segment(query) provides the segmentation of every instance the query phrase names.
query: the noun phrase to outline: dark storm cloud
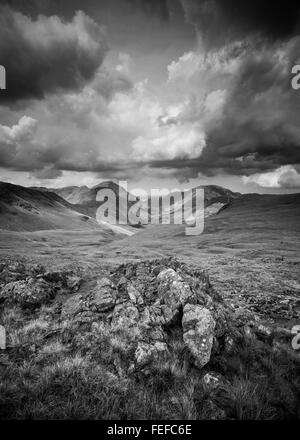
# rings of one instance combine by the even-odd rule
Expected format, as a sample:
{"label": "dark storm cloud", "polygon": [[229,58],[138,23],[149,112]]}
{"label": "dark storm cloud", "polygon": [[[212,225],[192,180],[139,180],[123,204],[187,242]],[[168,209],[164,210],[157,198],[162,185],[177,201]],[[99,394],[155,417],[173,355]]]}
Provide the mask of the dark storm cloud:
{"label": "dark storm cloud", "polygon": [[219,45],[236,38],[242,38],[254,33],[261,34],[272,39],[282,39],[294,35],[299,31],[300,5],[298,0],[221,0],[181,0],[184,8],[187,20],[191,23],[195,25],[209,46]]}
{"label": "dark storm cloud", "polygon": [[271,161],[273,166],[300,163],[300,132],[298,120],[300,109],[299,95],[291,88],[290,79],[290,68],[293,62],[295,52],[300,52],[300,39],[299,37],[284,45],[269,46],[256,52],[247,54],[243,60],[235,78],[232,88],[228,95],[226,103],[226,111],[221,121],[211,126],[207,133],[210,144],[210,155],[224,158],[225,163],[228,158],[246,158],[253,154],[256,160],[240,162],[240,169],[248,164],[254,169],[267,162]]}
{"label": "dark storm cloud", "polygon": [[33,17],[35,17],[39,14],[50,15],[56,14],[67,18],[73,15],[78,10],[82,10],[91,16],[98,12],[103,13],[108,12],[116,14],[121,10],[127,9],[127,12],[136,13],[141,12],[149,16],[155,16],[163,20],[168,20],[170,15],[168,0],[95,0],[85,0],[84,2],[81,0],[26,0],[0,0],[0,4],[4,4],[9,5],[13,8]]}
{"label": "dark storm cloud", "polygon": [[57,16],[48,17],[40,15],[34,19],[4,5],[0,5],[0,63],[5,66],[7,77],[7,90],[1,93],[1,102],[14,102],[21,99],[42,98],[48,93],[54,93],[61,90],[78,90],[87,82],[91,80],[102,62],[107,49],[103,32],[100,26],[82,12],[77,12],[70,21],[63,21]]}
{"label": "dark storm cloud", "polygon": [[59,0],[0,0],[0,5],[6,5],[10,7],[15,10],[19,11],[27,15],[35,17],[39,14],[43,14],[48,15],[47,12],[49,12],[52,4],[57,4]]}
{"label": "dark storm cloud", "polygon": [[[291,88],[291,65],[300,63],[299,2],[258,0],[181,0],[188,21],[195,26],[203,44],[183,49],[186,53],[180,57],[181,52],[175,55],[169,70],[182,86],[182,93],[176,83],[173,90],[169,90],[171,81],[158,86],[157,98],[139,90],[131,78],[135,63],[141,63],[140,58],[130,52],[138,39],[147,42],[145,56],[157,50],[164,57],[162,49],[170,41],[153,34],[152,24],[169,27],[172,16],[169,10],[172,0],[84,0],[6,0],[0,0],[0,63],[7,68],[8,90],[4,100],[9,104],[27,98],[42,98],[47,95],[46,101],[29,103],[25,113],[37,119],[16,117],[7,118],[6,127],[0,120],[0,164],[8,169],[32,172],[37,179],[54,179],[61,176],[61,170],[83,172],[88,171],[116,177],[134,176],[147,168],[156,176],[173,176],[185,181],[198,175],[215,176],[225,172],[232,175],[249,176],[300,163],[300,95]],[[102,62],[106,52],[105,37],[98,23],[105,23],[113,45],[121,52],[118,40],[127,38],[124,51],[133,56],[133,67],[121,63],[114,69]],[[164,93],[174,91],[174,102],[184,114],[168,113]],[[280,186],[294,185],[299,181],[292,170],[280,177]],[[135,137],[141,139],[138,158],[132,147]],[[62,96],[60,91],[78,91],[82,92]],[[191,145],[186,139],[196,126]],[[223,94],[225,105],[219,112],[218,99],[222,101]],[[127,95],[131,96],[113,100],[114,94]],[[145,31],[145,23],[149,23],[150,32]],[[179,45],[180,36],[171,43]],[[152,81],[150,69],[148,82]],[[215,97],[207,98],[215,92]]]}
{"label": "dark storm cloud", "polygon": [[155,15],[159,17],[164,20],[168,20],[169,18],[169,8],[168,1],[166,0],[127,0],[135,9],[136,11],[140,10],[144,12],[145,14],[150,15]]}
{"label": "dark storm cloud", "polygon": [[[196,177],[199,172],[208,176],[212,176],[224,172],[235,175],[249,175],[275,169],[281,166],[300,164],[300,129],[299,125],[300,103],[299,94],[292,89],[290,82],[290,67],[296,53],[300,53],[300,38],[297,37],[282,45],[278,43],[257,46],[255,43],[251,50],[247,50],[239,59],[239,66],[226,86],[226,98],[221,116],[213,117],[205,123],[206,145],[199,158],[187,160],[154,161],[150,164],[154,168],[164,168],[177,170],[177,176],[181,178],[188,177]],[[201,100],[199,114],[197,108],[187,113],[187,120],[192,121],[205,119],[205,114],[200,112],[203,105]],[[177,123],[184,123],[186,119],[178,117]],[[221,74],[217,72],[216,79]],[[199,84],[202,84],[200,75]],[[201,69],[205,68],[202,63]]]}
{"label": "dark storm cloud", "polygon": [[[209,176],[217,175],[221,172],[243,176],[270,171],[283,166],[291,166],[300,163],[300,130],[299,126],[300,102],[299,95],[291,87],[291,66],[300,62],[299,12],[300,8],[299,2],[272,1],[262,0],[258,1],[210,0],[182,0],[187,20],[197,28],[201,42],[199,50],[188,54],[172,66],[171,73],[179,76],[179,80],[183,80],[196,99],[192,100],[185,115],[180,115],[175,122],[182,123],[189,121],[202,123],[206,138],[206,145],[199,158],[186,160],[158,160],[151,163],[152,168],[173,170],[180,179],[196,177],[199,172]],[[207,92],[225,92],[225,104],[221,114],[207,118],[203,111],[204,99],[201,91],[205,85],[211,83]],[[202,55],[205,51],[207,59]]]}

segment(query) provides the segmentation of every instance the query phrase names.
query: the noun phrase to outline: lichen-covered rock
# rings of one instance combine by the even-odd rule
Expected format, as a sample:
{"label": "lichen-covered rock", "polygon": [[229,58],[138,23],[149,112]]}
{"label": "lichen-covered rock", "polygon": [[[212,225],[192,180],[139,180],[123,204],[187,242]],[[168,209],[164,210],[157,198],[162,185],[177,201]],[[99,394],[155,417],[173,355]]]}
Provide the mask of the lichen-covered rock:
{"label": "lichen-covered rock", "polygon": [[54,298],[55,294],[55,290],[51,284],[43,280],[30,278],[29,280],[23,281],[25,280],[19,281],[11,282],[5,285],[1,292],[0,297],[0,301],[20,305],[23,309],[28,308],[33,309],[42,305],[46,303],[50,300]]}
{"label": "lichen-covered rock", "polygon": [[106,312],[113,309],[115,305],[116,301],[116,295],[113,283],[107,278],[103,278],[98,281],[93,293],[91,301],[91,305],[95,306],[98,312]]}
{"label": "lichen-covered rock", "polygon": [[138,367],[143,367],[148,364],[154,360],[162,359],[167,357],[169,352],[168,353],[168,348],[166,343],[160,342],[156,342],[153,344],[148,344],[144,342],[139,342],[137,348],[135,352],[135,357],[136,363]]}
{"label": "lichen-covered rock", "polygon": [[127,291],[130,301],[134,304],[140,305],[140,306],[144,304],[143,298],[140,292],[132,285],[128,285],[127,290]]}
{"label": "lichen-covered rock", "polygon": [[172,310],[176,310],[181,306],[183,306],[190,300],[193,295],[189,285],[187,284],[179,274],[172,269],[168,269],[158,273],[157,280],[159,284],[158,291],[159,298],[163,300],[166,305],[170,306]]}
{"label": "lichen-covered rock", "polygon": [[73,317],[82,311],[83,301],[81,295],[77,294],[69,298],[68,299],[63,305],[61,313],[63,317],[67,317],[69,316]]}
{"label": "lichen-covered rock", "polygon": [[128,302],[124,304],[124,303],[116,305],[113,312],[112,319],[112,324],[111,322],[112,327],[121,327],[125,328],[127,327],[131,327],[137,324],[139,317],[139,312],[136,306],[135,306],[130,302]]}
{"label": "lichen-covered rock", "polygon": [[208,363],[210,359],[214,336],[215,322],[210,311],[203,307],[198,305],[186,304],[183,310],[182,326],[183,330],[183,339],[194,359],[195,365],[201,368]]}

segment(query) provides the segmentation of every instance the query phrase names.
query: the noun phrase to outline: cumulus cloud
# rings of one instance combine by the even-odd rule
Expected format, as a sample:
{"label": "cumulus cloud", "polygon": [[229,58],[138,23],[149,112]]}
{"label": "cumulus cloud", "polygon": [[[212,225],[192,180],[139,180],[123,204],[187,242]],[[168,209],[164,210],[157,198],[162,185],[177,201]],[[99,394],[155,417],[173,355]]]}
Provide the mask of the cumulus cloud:
{"label": "cumulus cloud", "polygon": [[37,128],[37,120],[31,117],[24,115],[26,116],[21,117],[19,121],[11,127],[4,125],[0,125],[0,165],[9,167],[20,161],[20,162],[24,167],[26,162],[31,168],[30,158],[30,154],[28,154],[28,147],[31,151],[31,148],[35,149],[39,147],[35,144],[35,136]]}
{"label": "cumulus cloud", "polygon": [[248,48],[248,44],[239,41],[224,47],[207,53],[200,45],[198,52],[194,51],[190,51],[184,54],[176,61],[171,62],[167,69],[168,69],[168,77],[169,81],[179,80],[182,81],[192,80],[195,76],[199,79],[199,75],[203,75],[203,79],[211,79],[211,75],[225,76],[234,74],[239,67],[239,62],[240,56],[244,54]]}
{"label": "cumulus cloud", "polygon": [[[300,163],[300,132],[297,116],[299,112],[299,97],[292,89],[290,83],[290,71],[293,64],[298,62],[300,50],[299,23],[299,5],[293,2],[286,4],[282,2],[276,3],[265,0],[259,2],[241,1],[238,5],[230,0],[221,1],[217,0],[182,0],[187,20],[195,26],[199,38],[197,48],[185,53],[168,65],[168,87],[173,91],[179,102],[184,102],[179,113],[174,117],[161,120],[174,125],[173,131],[181,127],[183,133],[186,127],[197,125],[199,140],[202,147],[195,150],[198,155],[190,153],[190,144],[185,146],[187,154],[173,157],[166,149],[159,150],[149,138],[137,140],[138,150],[143,152],[145,158],[156,157],[155,166],[177,168],[179,177],[188,174],[192,177],[199,174],[212,175],[222,172],[240,175],[250,175],[290,164]],[[201,144],[201,138],[206,141]]]}
{"label": "cumulus cloud", "polygon": [[106,53],[107,47],[103,30],[96,22],[81,11],[76,12],[71,21],[63,21],[60,17],[52,15],[48,17],[41,15],[34,19],[8,7],[0,5],[0,58],[7,71],[7,90],[1,94],[1,104],[5,101],[14,102],[19,99],[34,98],[42,98],[48,93],[54,93],[60,90],[77,90],[90,81],[101,64]]}
{"label": "cumulus cloud", "polygon": [[247,184],[250,183],[254,183],[262,187],[269,188],[278,188],[293,189],[300,188],[300,175],[295,168],[291,165],[285,165],[273,171],[268,172],[264,173],[259,173],[248,176],[243,176],[243,182]]}
{"label": "cumulus cloud", "polygon": [[199,157],[205,145],[205,134],[199,130],[197,126],[194,124],[192,125],[167,125],[163,127],[158,127],[154,132],[150,138],[138,137],[133,142],[133,153],[137,161],[148,161],[163,160],[186,159],[191,159]]}
{"label": "cumulus cloud", "polygon": [[34,134],[36,129],[37,121],[34,119],[25,115],[15,124],[11,127],[2,125],[0,125],[0,143],[12,144],[16,142],[29,141],[27,140],[33,139]]}
{"label": "cumulus cloud", "polygon": [[119,54],[119,59],[120,61],[114,69],[110,68],[111,69],[106,68],[103,66],[96,72],[95,77],[89,87],[102,96],[109,100],[117,93],[130,91],[134,86],[131,76],[130,67],[131,69],[131,60],[128,54]]}
{"label": "cumulus cloud", "polygon": [[[294,37],[285,41],[271,42],[264,38],[255,37],[232,42],[221,47],[212,48],[207,52],[201,44],[196,51],[187,53],[169,65],[169,84],[184,94],[188,93],[190,97],[187,104],[177,119],[183,123],[200,122],[205,135],[206,145],[198,159],[189,165],[192,174],[197,170],[207,174],[223,171],[232,174],[250,174],[283,165],[300,162],[300,131],[298,122],[299,98],[290,86],[290,67],[299,54],[300,46],[300,37]],[[182,169],[181,163],[178,170]]]}
{"label": "cumulus cloud", "polygon": [[[11,7],[2,8],[0,22],[0,55],[7,60],[7,73],[12,83],[3,99],[10,104],[26,98],[43,98],[25,102],[27,117],[20,113],[20,107],[10,105],[5,118],[7,124],[0,126],[0,164],[12,170],[28,170],[36,178],[42,180],[60,179],[67,173],[96,173],[106,177],[130,177],[145,173],[156,175],[176,176],[182,181],[201,175],[213,176],[223,173],[241,176],[261,182],[270,182],[279,188],[297,184],[296,166],[300,161],[299,95],[290,87],[291,65],[299,62],[300,40],[294,3],[285,4],[279,19],[274,4],[270,16],[265,16],[267,0],[242,1],[232,9],[232,0],[182,0],[187,20],[194,25],[198,36],[197,44],[176,55],[166,68],[167,80],[161,79],[159,74],[146,79],[147,65],[135,69],[137,63],[141,63],[127,41],[121,50],[104,59],[107,50],[102,27],[86,15],[97,1],[87,0],[84,5],[85,12],[73,13],[78,1],[57,2],[58,11],[65,8],[65,13],[60,16],[53,15],[54,2],[45,1],[42,9],[36,8],[34,13],[17,12]],[[167,12],[167,2],[127,1],[138,8],[136,16],[145,18],[140,10],[163,17]],[[99,19],[101,11],[109,11],[109,0],[93,15]],[[163,40],[159,46],[161,59],[165,59]],[[155,66],[148,67],[150,76]],[[32,0],[25,7],[38,3]],[[38,15],[47,10],[49,15]],[[23,3],[15,0],[14,5]]]}
{"label": "cumulus cloud", "polygon": [[[145,84],[138,84],[134,87],[130,86],[122,87],[111,87],[112,82],[107,79],[103,82],[103,76],[96,75],[95,80],[79,92],[75,93],[68,93],[50,96],[47,100],[31,102],[30,113],[33,117],[25,116],[20,118],[19,122],[8,126],[0,125],[0,166],[21,171],[29,171],[40,178],[44,175],[48,179],[50,175],[56,176],[59,170],[104,172],[119,173],[130,167],[134,168],[136,161],[132,156],[131,143],[135,137],[145,132],[149,125],[149,120],[155,122],[161,111],[160,107],[145,90]],[[110,70],[110,78],[118,78],[124,76],[119,71]],[[100,83],[102,88],[102,95],[97,89]]]}

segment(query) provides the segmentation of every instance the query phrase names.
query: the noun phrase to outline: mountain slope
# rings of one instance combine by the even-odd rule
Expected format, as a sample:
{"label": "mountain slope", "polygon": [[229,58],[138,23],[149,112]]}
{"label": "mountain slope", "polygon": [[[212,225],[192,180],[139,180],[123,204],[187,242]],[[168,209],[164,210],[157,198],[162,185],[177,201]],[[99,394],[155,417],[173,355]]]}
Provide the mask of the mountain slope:
{"label": "mountain slope", "polygon": [[105,181],[90,188],[86,186],[72,186],[60,188],[50,189],[71,204],[76,205],[94,206],[96,202],[96,197],[99,190],[104,189],[112,189],[117,196],[120,191],[126,191],[117,184],[111,181]]}
{"label": "mountain slope", "polygon": [[[112,189],[116,195],[117,203],[120,195],[125,197],[129,194],[117,184],[111,181],[105,181],[91,188],[84,186],[79,187],[73,186],[51,190],[75,206],[77,210],[83,211],[90,216],[95,217],[97,209],[101,204],[96,198],[99,190],[104,189]],[[142,203],[140,215],[145,221],[150,215],[153,221],[162,221],[162,219],[167,219],[169,215],[183,210],[183,201],[189,208],[186,218],[195,213],[195,191],[192,193],[178,191],[162,197],[162,204],[165,206],[161,213],[159,210],[159,204],[154,202],[151,206],[150,197]],[[225,205],[241,195],[216,185],[209,185],[207,186],[199,186],[193,189],[203,189],[205,200],[205,216],[209,216],[215,214]],[[120,215],[117,204],[117,211],[116,215],[118,219]],[[128,202],[128,208],[134,203]],[[113,216],[116,213],[112,212]],[[111,220],[108,217],[108,222]],[[170,205],[168,202],[170,199]]]}
{"label": "mountain slope", "polygon": [[205,219],[203,234],[190,237],[185,235],[185,227],[181,225],[151,225],[129,239],[125,238],[122,242],[109,244],[106,249],[106,255],[110,254],[112,259],[117,257],[117,251],[126,249],[127,258],[141,258],[180,255],[180,257],[196,264],[202,257],[205,261],[206,255],[211,256],[213,264],[218,255],[227,258],[236,255],[247,255],[247,259],[251,254],[275,257],[277,255],[294,255],[297,249],[297,256],[300,243],[300,194],[274,195],[245,194],[234,200],[216,214]]}
{"label": "mountain slope", "polygon": [[204,190],[204,208],[205,206],[204,216],[208,217],[219,212],[220,209],[235,199],[239,198],[242,194],[233,192],[223,187],[212,185],[205,186],[198,186],[188,191],[175,191],[168,194],[161,198],[161,206],[159,206],[158,201],[148,199],[143,203],[142,214],[145,218],[151,215],[152,221],[158,223],[158,222],[168,224],[170,216],[178,214],[179,218],[184,211],[184,221],[193,221],[195,214],[201,215],[198,210],[201,208],[196,199],[196,190]]}
{"label": "mountain slope", "polygon": [[96,221],[83,213],[78,211],[66,201],[55,193],[31,188],[27,188],[7,183],[0,183],[0,229],[15,231],[31,231],[51,229],[78,229],[83,230],[100,228]]}

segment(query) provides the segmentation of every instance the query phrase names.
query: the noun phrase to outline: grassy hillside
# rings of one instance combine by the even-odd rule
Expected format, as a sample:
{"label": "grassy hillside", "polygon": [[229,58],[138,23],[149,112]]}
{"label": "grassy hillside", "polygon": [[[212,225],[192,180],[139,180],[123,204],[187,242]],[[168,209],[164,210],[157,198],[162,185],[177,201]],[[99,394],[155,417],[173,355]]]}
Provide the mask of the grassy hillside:
{"label": "grassy hillside", "polygon": [[99,228],[99,226],[96,221],[83,213],[78,211],[70,204],[55,193],[42,191],[37,189],[27,188],[6,183],[0,183],[0,229],[15,231],[30,231],[56,229],[66,229],[70,230],[75,229],[85,230]]}

